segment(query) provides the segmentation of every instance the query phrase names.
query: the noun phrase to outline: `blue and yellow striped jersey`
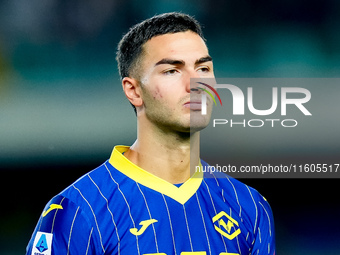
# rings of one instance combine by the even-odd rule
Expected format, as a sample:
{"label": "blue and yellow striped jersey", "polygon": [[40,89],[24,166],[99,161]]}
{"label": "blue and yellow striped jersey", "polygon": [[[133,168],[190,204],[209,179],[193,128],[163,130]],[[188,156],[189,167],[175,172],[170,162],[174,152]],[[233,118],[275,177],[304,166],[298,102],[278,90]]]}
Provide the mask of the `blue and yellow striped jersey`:
{"label": "blue and yellow striped jersey", "polygon": [[[55,197],[48,203],[41,216],[27,248],[27,255],[74,254],[94,255],[105,254],[138,255],[222,255],[268,254],[273,255],[275,251],[275,237],[272,213],[268,203],[257,191],[232,178],[225,176],[217,178],[206,173],[197,172],[187,181],[178,187],[163,180],[149,173],[130,162],[123,154],[129,148],[124,146],[116,146],[109,160],[99,167],[82,177]],[[207,164],[202,161],[202,166]]]}

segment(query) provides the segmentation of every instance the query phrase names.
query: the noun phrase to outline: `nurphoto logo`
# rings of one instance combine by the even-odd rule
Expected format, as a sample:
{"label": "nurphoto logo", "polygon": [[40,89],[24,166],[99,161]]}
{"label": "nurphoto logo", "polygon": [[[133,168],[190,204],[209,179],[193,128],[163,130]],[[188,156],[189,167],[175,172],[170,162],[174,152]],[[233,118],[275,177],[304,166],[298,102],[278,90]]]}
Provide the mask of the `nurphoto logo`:
{"label": "nurphoto logo", "polygon": [[[300,87],[271,87],[271,96],[263,98],[263,95],[260,99],[267,102],[270,101],[271,105],[265,109],[259,109],[254,105],[255,98],[254,93],[255,87],[246,87],[246,93],[238,86],[231,84],[213,83],[210,78],[208,82],[201,78],[202,81],[193,81],[195,84],[191,90],[194,93],[201,93],[201,114],[206,116],[209,110],[207,106],[209,101],[211,101],[216,105],[215,95],[218,99],[222,108],[223,106],[221,96],[226,93],[232,96],[232,112],[230,109],[226,109],[226,114],[232,114],[232,116],[244,116],[246,112],[257,116],[266,116],[266,118],[258,118],[237,120],[221,118],[212,118],[213,127],[220,125],[230,125],[230,127],[262,127],[266,125],[273,127],[279,123],[282,127],[296,127],[299,122],[295,119],[289,118],[286,119],[270,118],[270,115],[279,112],[280,116],[287,116],[287,106],[295,108],[305,116],[312,116],[311,112],[307,109],[306,105],[311,99],[311,94],[308,89]],[[256,101],[260,101],[258,97]]]}

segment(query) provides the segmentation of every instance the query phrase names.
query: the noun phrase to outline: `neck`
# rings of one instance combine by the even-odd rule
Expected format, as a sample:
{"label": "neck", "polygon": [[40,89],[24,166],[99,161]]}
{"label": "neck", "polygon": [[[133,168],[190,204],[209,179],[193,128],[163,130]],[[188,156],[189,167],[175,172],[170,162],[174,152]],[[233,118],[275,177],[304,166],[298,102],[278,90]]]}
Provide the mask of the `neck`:
{"label": "neck", "polygon": [[165,132],[154,127],[142,127],[138,126],[138,137],[136,141],[124,155],[135,164],[147,171],[171,183],[175,184],[182,183],[189,179],[194,172],[190,170],[190,162],[192,165],[192,170],[199,162],[199,132],[192,133],[174,132]]}

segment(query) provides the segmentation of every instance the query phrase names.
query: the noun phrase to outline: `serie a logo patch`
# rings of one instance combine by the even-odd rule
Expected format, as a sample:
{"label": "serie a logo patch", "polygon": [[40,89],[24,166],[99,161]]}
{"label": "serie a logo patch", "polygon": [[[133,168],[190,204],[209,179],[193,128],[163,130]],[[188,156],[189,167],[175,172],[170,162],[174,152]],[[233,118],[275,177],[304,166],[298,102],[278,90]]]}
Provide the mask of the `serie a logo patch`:
{"label": "serie a logo patch", "polygon": [[34,240],[33,247],[31,255],[51,255],[51,253],[53,234],[38,231],[36,235]]}

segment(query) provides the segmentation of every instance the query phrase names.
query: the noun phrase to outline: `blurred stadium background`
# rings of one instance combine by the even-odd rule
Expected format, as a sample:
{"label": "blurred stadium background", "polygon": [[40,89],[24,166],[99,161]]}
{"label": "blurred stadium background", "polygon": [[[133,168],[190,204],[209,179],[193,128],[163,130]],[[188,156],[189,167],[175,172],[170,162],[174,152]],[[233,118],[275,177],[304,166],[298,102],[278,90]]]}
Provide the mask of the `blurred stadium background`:
{"label": "blurred stadium background", "polygon": [[[172,11],[181,11],[195,16],[202,24],[218,77],[250,78],[267,77],[338,78],[340,73],[340,2],[333,0],[316,1],[288,0],[280,1],[176,0],[123,0],[104,1],[86,0],[2,1],[0,3],[0,151],[1,199],[0,222],[0,255],[10,255],[23,254],[39,216],[48,200],[79,177],[105,161],[109,157],[112,147],[117,144],[131,144],[135,138],[136,120],[132,109],[122,93],[115,60],[115,52],[118,41],[131,25],[156,14]],[[297,255],[302,254],[340,254],[339,240],[340,236],[340,200],[338,196],[338,179],[289,179],[244,179],[243,181],[259,190],[270,201],[275,217],[277,240],[277,254]],[[203,143],[202,156],[213,164],[215,160],[236,159],[236,162],[259,163],[263,160],[292,163],[302,159],[305,164],[317,159],[321,163],[339,163],[339,132],[340,86],[324,87],[311,88],[313,102],[313,121],[291,131],[274,130],[281,135],[275,138],[267,133],[248,129],[242,130],[225,129],[226,135],[215,140],[226,149],[219,159],[212,152],[213,145]]]}

